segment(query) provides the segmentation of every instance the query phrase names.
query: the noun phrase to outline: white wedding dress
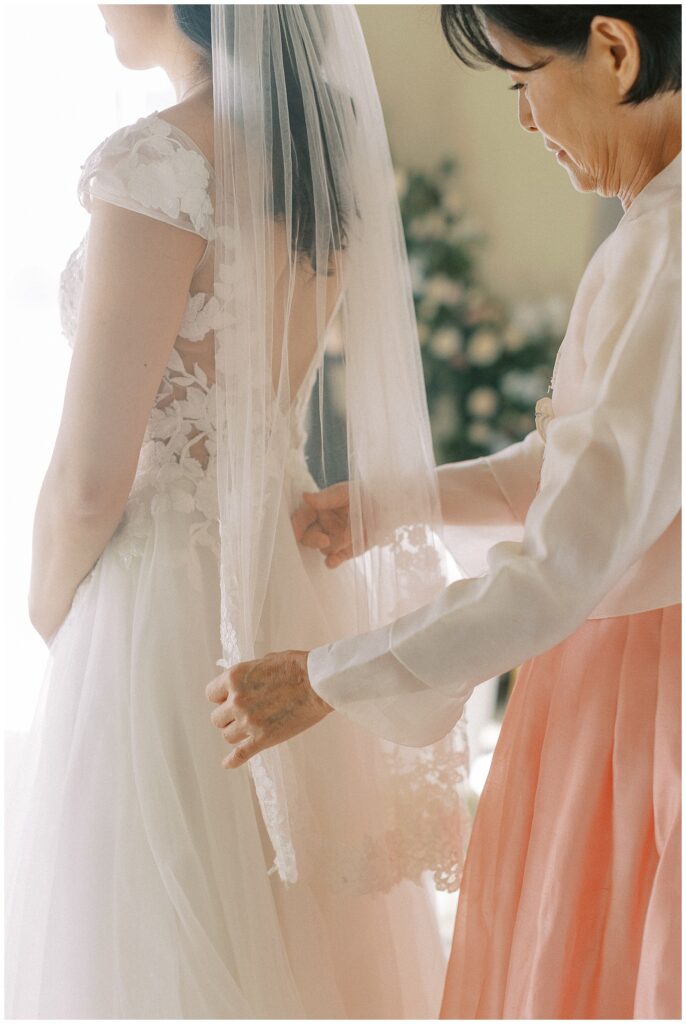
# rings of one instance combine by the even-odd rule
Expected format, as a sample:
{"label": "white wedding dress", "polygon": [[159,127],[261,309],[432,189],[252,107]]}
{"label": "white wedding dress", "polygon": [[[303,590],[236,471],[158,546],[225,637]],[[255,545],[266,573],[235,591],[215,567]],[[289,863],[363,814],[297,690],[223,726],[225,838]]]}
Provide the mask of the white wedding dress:
{"label": "white wedding dress", "polygon": [[[7,1017],[12,1018],[425,1018],[437,1015],[445,964],[427,889],[406,879],[419,877],[422,853],[410,835],[398,835],[396,849],[366,858],[367,894],[337,885],[359,871],[361,847],[372,834],[382,795],[368,785],[370,763],[380,756],[377,740],[334,715],[292,743],[304,789],[322,829],[311,846],[332,851],[329,870],[312,870],[290,888],[269,871],[273,859],[248,769],[224,772],[219,765],[228,748],[210,722],[204,686],[218,673],[220,609],[213,397],[213,321],[219,306],[212,294],[212,169],[193,141],[155,113],[110,136],[85,163],[79,187],[84,204],[97,197],[201,235],[209,242],[195,274],[182,326],[152,409],[130,498],[115,535],[76,594],[71,610],[51,645],[45,688],[18,777],[10,782],[8,836]],[[341,593],[346,574],[324,570],[319,556],[283,536],[280,567],[268,600],[273,618],[282,615],[283,646],[304,647],[317,643],[322,620],[345,614]],[[64,331],[72,339],[77,323],[86,239],[62,274],[61,301]],[[299,425],[306,394],[295,418],[289,477],[294,502],[304,486],[311,488]]]}

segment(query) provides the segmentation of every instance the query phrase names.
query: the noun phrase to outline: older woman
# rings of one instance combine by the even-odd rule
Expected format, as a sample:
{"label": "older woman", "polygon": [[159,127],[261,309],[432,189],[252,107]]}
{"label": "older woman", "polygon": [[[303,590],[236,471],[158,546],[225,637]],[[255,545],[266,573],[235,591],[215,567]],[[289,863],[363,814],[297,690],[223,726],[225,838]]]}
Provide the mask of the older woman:
{"label": "older woman", "polygon": [[[491,459],[442,468],[443,513],[450,523],[469,523],[480,504],[488,522],[523,523],[522,543],[505,542],[491,549],[487,574],[451,585],[440,600],[382,630],[305,654],[292,652],[238,669],[209,688],[211,698],[224,702],[214,718],[238,742],[230,766],[314,723],[333,708],[390,740],[426,744],[452,727],[474,685],[527,659],[512,696],[476,819],[465,868],[443,1011],[448,1018],[667,1018],[680,1017],[680,517],[680,6],[445,6],[443,28],[456,55],[466,63],[485,62],[507,71],[516,90],[521,127],[542,139],[578,189],[621,198],[625,214],[618,228],[596,253],[581,283],[554,372],[551,396],[538,404],[538,432]],[[309,497],[310,514],[299,522],[304,542],[321,547],[332,566],[348,555],[344,489]]]}

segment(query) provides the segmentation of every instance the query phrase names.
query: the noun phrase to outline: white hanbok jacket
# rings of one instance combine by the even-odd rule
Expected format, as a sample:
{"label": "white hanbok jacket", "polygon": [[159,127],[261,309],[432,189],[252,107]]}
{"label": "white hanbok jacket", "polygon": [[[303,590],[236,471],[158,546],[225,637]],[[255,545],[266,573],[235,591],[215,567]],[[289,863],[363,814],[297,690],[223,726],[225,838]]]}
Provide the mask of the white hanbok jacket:
{"label": "white hanbok jacket", "polygon": [[[402,744],[425,745],[446,734],[458,719],[474,686],[556,645],[590,617],[624,616],[680,602],[680,518],[681,496],[680,415],[680,215],[681,155],[642,189],[614,232],[596,252],[581,281],[555,368],[552,399],[539,404],[538,431],[492,457],[441,468],[442,505],[455,501],[459,522],[477,522],[481,494],[485,516],[504,522],[500,541],[490,548],[484,574],[452,583],[436,601],[379,630],[316,649],[309,654],[308,667],[314,689],[337,710],[378,735]],[[454,532],[456,560],[469,566],[481,534],[463,526]],[[492,517],[493,503],[504,505],[499,516]],[[481,536],[497,537],[487,527]]]}

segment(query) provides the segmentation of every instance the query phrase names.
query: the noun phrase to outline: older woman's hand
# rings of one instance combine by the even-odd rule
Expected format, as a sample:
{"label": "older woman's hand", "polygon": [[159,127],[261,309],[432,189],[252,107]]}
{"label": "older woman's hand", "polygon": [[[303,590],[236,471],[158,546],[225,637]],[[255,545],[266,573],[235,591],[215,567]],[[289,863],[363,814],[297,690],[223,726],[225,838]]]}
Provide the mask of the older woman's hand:
{"label": "older woman's hand", "polygon": [[242,663],[223,673],[207,685],[206,692],[209,701],[218,705],[210,716],[212,723],[221,730],[225,740],[236,748],[222,762],[223,767],[232,768],[239,767],[260,751],[285,741],[316,724],[333,709],[312,690],[307,671],[307,651],[287,651],[268,655],[259,660]]}
{"label": "older woman's hand", "polygon": [[350,521],[350,501],[349,486],[346,481],[332,486],[322,491],[303,494],[303,503],[292,516],[292,523],[296,539],[304,546],[321,551],[329,568],[336,568],[345,561],[353,557],[352,535]]}

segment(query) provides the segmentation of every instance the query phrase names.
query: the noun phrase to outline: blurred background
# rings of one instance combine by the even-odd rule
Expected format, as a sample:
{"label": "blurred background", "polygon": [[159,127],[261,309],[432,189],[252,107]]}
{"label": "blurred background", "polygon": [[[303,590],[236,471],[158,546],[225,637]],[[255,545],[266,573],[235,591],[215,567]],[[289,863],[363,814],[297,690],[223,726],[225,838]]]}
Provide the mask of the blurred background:
{"label": "blurred background", "polygon": [[[535,133],[523,132],[517,120],[517,95],[509,90],[509,76],[495,69],[468,70],[455,59],[441,35],[439,7],[432,4],[384,5],[357,5],[377,82],[392,152],[411,268],[436,457],[439,463],[486,455],[524,437],[534,427],[534,403],[547,393],[553,364],[579,280],[594,250],[616,225],[622,213],[619,202],[574,192],[565,173]],[[517,671],[477,688],[468,708],[474,800],[482,790],[507,697]]]}
{"label": "blurred background", "polygon": [[[555,354],[577,284],[593,251],[616,223],[621,212],[617,203],[573,192],[565,172],[544,148],[541,139],[520,130],[507,75],[495,70],[471,71],[458,64],[441,37],[437,4],[361,4],[358,9],[378,85],[392,151],[410,259],[437,461],[441,462],[484,455],[523,437],[533,426],[534,402],[546,393]],[[70,351],[60,333],[56,297],[60,271],[88,225],[75,194],[79,168],[92,149],[119,126],[175,101],[163,71],[131,72],[119,67],[96,4],[3,4],[0,9],[0,44],[2,169],[3,307],[5,385],[2,404],[6,490],[3,504],[4,586],[5,725],[10,737],[30,725],[41,683],[46,650],[29,625],[26,610],[33,510],[58,423]],[[483,786],[512,676],[478,687],[469,707],[473,805]],[[454,902],[443,903],[447,935]],[[31,50],[23,44],[30,26]]]}
{"label": "blurred background", "polygon": [[[567,175],[537,135],[523,131],[517,120],[517,98],[506,73],[493,69],[468,70],[456,60],[442,38],[438,4],[362,4],[357,6],[375,74],[391,147],[410,263],[436,458],[439,463],[486,455],[522,438],[533,428],[535,401],[547,394],[552,368],[579,280],[594,250],[619,222],[620,202],[574,192]],[[471,758],[470,782],[472,811],[485,784],[506,703],[517,675],[517,670],[477,687],[466,708]],[[451,935],[456,898],[438,894],[445,940]]]}
{"label": "blurred background", "polygon": [[544,149],[541,139],[524,132],[516,121],[516,94],[509,91],[509,76],[494,69],[474,71],[463,67],[451,54],[441,35],[438,4],[383,5],[361,4],[357,7],[374,69],[394,158],[400,167],[430,170],[449,157],[460,166],[459,191],[470,217],[488,239],[480,264],[483,280],[503,298],[526,301],[557,296],[569,304],[590,255],[616,223],[621,212],[616,202],[573,192],[566,173]]}

